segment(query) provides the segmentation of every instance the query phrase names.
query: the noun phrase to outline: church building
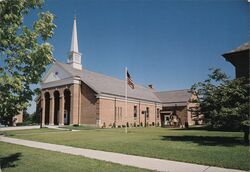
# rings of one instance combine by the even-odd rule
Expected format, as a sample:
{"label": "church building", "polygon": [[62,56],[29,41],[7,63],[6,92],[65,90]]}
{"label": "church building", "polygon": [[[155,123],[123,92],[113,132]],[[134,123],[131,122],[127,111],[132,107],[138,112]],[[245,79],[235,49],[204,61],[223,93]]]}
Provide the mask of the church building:
{"label": "church building", "polygon": [[189,102],[195,96],[188,90],[179,90],[171,92],[158,92],[151,86],[142,86],[134,83],[134,88],[127,87],[127,98],[125,98],[125,80],[118,79],[88,70],[82,67],[81,54],[78,49],[76,18],[74,18],[71,47],[68,58],[67,64],[55,61],[44,77],[41,83],[41,95],[38,101],[38,105],[37,109],[41,116],[41,122],[42,126],[47,125],[94,125],[100,127],[109,127],[136,126],[161,126],[174,125],[176,121],[183,125],[186,123],[190,125],[194,124],[195,120],[188,108],[195,105]]}

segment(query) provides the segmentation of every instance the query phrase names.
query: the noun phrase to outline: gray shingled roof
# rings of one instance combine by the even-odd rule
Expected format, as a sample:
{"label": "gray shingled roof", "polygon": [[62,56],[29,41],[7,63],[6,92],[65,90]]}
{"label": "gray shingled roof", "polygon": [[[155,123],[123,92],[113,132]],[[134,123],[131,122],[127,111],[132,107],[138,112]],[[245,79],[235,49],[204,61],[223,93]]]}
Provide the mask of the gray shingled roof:
{"label": "gray shingled roof", "polygon": [[[120,96],[124,96],[125,94],[125,85],[124,80],[117,79],[109,76],[94,72],[84,69],[82,71],[75,69],[69,65],[68,64],[64,64],[57,61],[55,62],[57,63],[61,66],[73,76],[79,76],[84,83],[85,83],[91,88],[98,93],[114,95]],[[152,101],[156,102],[160,102],[159,98],[154,94],[154,90],[146,87],[135,84],[135,89],[130,89],[132,88],[128,87],[128,97],[138,99]]]}
{"label": "gray shingled roof", "polygon": [[249,50],[250,48],[250,42],[246,42],[248,43],[243,44],[236,48],[225,54],[227,54],[234,53],[246,50]]}
{"label": "gray shingled roof", "polygon": [[191,98],[192,94],[189,89],[185,89],[183,90],[166,91],[159,92],[155,92],[155,95],[160,99],[162,103],[166,104],[170,104],[174,105],[175,103],[179,103],[186,104],[190,98]]}

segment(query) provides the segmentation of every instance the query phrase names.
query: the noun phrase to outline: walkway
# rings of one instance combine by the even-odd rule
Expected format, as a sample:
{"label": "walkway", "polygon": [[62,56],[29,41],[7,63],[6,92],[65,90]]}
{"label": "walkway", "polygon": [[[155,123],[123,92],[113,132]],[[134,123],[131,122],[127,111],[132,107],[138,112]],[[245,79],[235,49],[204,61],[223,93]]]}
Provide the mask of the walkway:
{"label": "walkway", "polygon": [[117,153],[109,152],[94,150],[78,148],[67,146],[52,144],[40,142],[24,140],[0,136],[0,141],[8,143],[16,144],[30,147],[59,152],[75,155],[83,156],[89,158],[100,160],[107,161],[124,165],[132,166],[147,169],[158,171],[171,172],[242,172],[244,171],[214,167],[202,165],[172,161],[138,156],[129,155]]}
{"label": "walkway", "polygon": [[[22,126],[8,127],[4,127],[0,128],[0,131],[5,131],[18,130],[22,130],[35,129],[39,129],[40,127],[40,125],[35,125],[33,126]],[[65,128],[61,128],[57,125],[52,125],[54,126],[50,125],[45,125],[45,128],[47,128],[61,130],[69,131],[69,129]],[[73,131],[81,131],[79,130],[70,130]]]}
{"label": "walkway", "polygon": [[36,126],[23,126],[9,127],[4,127],[0,128],[0,131],[4,131],[19,130],[34,129],[37,129],[41,127],[38,125],[34,125]]}

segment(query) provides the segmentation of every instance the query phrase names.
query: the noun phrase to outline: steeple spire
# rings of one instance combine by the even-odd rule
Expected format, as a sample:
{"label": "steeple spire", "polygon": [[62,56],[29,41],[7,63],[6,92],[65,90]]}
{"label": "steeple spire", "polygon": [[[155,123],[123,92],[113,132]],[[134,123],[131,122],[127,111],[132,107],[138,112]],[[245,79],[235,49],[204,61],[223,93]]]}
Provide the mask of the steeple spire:
{"label": "steeple spire", "polygon": [[72,36],[71,47],[70,51],[78,52],[78,44],[77,33],[76,20],[76,16],[74,16],[74,20],[73,29]]}
{"label": "steeple spire", "polygon": [[73,67],[74,68],[82,70],[80,69],[82,69],[81,60],[81,53],[79,53],[78,46],[77,31],[76,20],[76,16],[74,16],[74,20],[73,27],[72,35],[71,46],[69,54],[68,64],[72,65]]}

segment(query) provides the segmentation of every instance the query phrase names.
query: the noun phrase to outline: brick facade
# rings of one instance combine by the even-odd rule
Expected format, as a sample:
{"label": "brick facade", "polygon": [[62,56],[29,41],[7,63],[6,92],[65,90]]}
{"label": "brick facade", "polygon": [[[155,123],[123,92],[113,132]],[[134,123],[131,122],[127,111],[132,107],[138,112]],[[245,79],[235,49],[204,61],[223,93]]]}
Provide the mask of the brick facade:
{"label": "brick facade", "polygon": [[[96,125],[100,127],[122,126],[127,125],[131,126],[160,125],[160,114],[157,115],[157,108],[158,110],[158,114],[161,109],[161,105],[154,102],[149,102],[138,100],[129,99],[127,105],[127,117],[126,115],[124,98],[118,97],[120,98],[112,97],[113,98],[105,97],[98,97],[96,92],[91,89],[87,84],[81,82],[81,84],[72,84],[64,86],[48,88],[43,90],[42,91],[41,101],[39,101],[41,112],[41,121],[42,125],[46,125],[45,119],[49,119],[49,125],[55,125],[55,118],[58,118],[58,125],[64,125],[64,115],[65,111],[61,111],[63,107],[65,110],[65,90],[70,90],[70,111],[69,115],[70,121],[69,125],[79,124]],[[56,112],[55,103],[56,101],[55,92],[59,92],[59,110],[60,111]],[[145,113],[148,109],[149,114]],[[49,96],[46,100],[46,95]],[[49,109],[45,110],[48,106]],[[54,115],[58,115],[57,117]]]}
{"label": "brick facade", "polygon": [[[99,99],[100,103],[100,120],[101,126],[106,126],[106,127],[127,125],[131,126],[148,125],[155,125],[160,124],[160,119],[159,115],[157,118],[157,108],[160,110],[161,106],[151,102],[144,102],[132,100],[128,100],[127,105],[127,116],[126,113],[126,109],[125,111],[126,104],[124,100],[123,99],[111,98],[101,98]],[[144,114],[147,109],[148,107],[149,113],[150,114]]]}
{"label": "brick facade", "polygon": [[84,83],[82,83],[81,86],[81,106],[80,120],[80,124],[85,124],[96,125],[97,121],[99,117],[99,110],[98,105],[99,107],[99,102],[95,95],[96,94],[89,86]]}
{"label": "brick facade", "polygon": [[[192,113],[188,110],[191,106],[192,108],[198,105],[193,103],[188,103],[184,106],[171,107],[165,107],[157,102],[153,102],[134,99],[128,99],[127,104],[127,116],[125,108],[126,105],[123,97],[107,96],[100,96],[92,89],[86,84],[82,82],[79,84],[70,84],[63,86],[49,88],[42,90],[41,102],[40,103],[42,115],[41,120],[42,125],[47,124],[52,125],[56,124],[62,125],[66,124],[68,125],[65,121],[65,110],[62,112],[62,108],[66,109],[66,106],[70,106],[69,117],[68,115],[70,125],[78,124],[95,125],[101,127],[116,127],[128,125],[129,126],[157,126],[164,125],[164,111],[174,112],[175,111],[177,115],[179,120],[179,125],[184,126],[186,122],[190,125],[194,125],[196,123],[192,117]],[[65,90],[70,91],[70,105],[64,105],[66,100],[65,94]],[[56,100],[55,92],[59,92],[59,96]],[[59,101],[57,106],[60,109],[56,109],[55,102]],[[42,110],[48,107],[48,110]],[[195,99],[195,96],[190,97]],[[46,119],[49,120],[46,124]],[[50,102],[44,103],[49,100]],[[56,118],[58,121],[57,123]]]}

